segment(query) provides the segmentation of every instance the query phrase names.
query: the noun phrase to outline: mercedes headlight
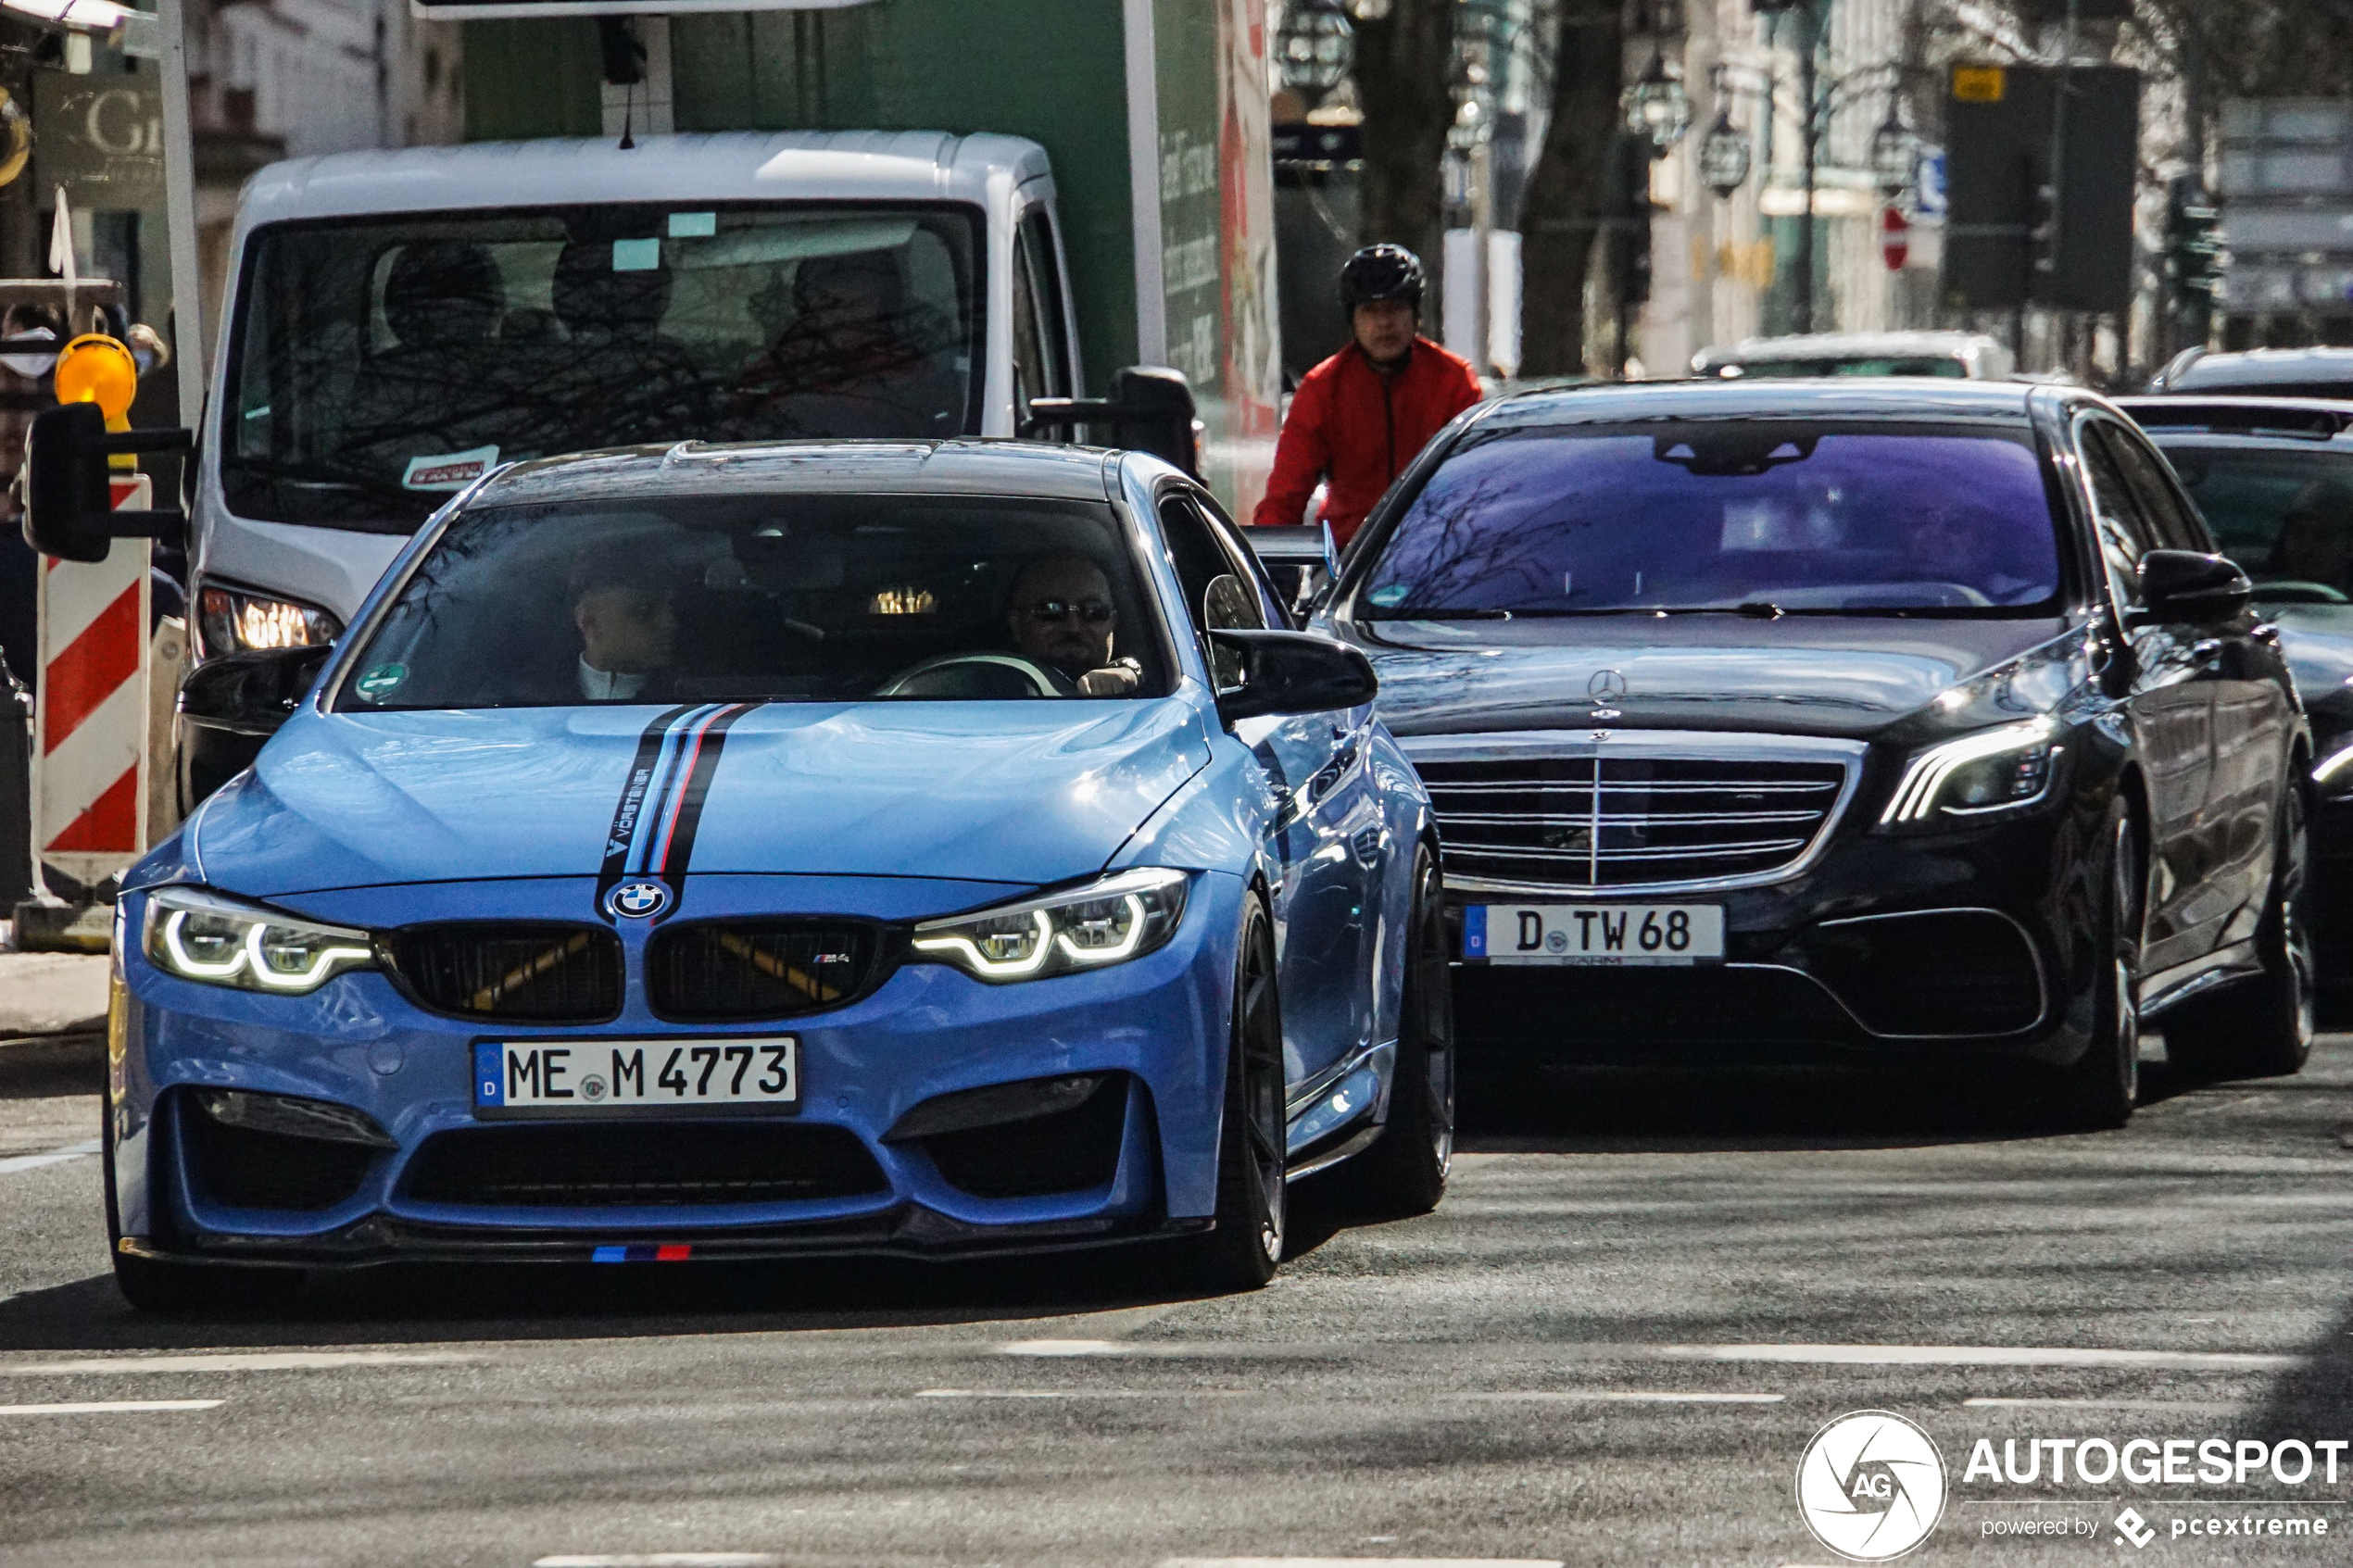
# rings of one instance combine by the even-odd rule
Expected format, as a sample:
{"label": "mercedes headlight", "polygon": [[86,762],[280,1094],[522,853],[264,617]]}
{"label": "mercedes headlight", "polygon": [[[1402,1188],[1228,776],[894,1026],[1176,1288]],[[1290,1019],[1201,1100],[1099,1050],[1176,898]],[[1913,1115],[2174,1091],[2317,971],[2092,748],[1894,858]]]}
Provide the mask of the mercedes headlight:
{"label": "mercedes headlight", "polygon": [[196,617],[198,637],[204,658],[213,658],[234,652],[301,646],[323,646],[334,641],[344,628],[333,613],[306,603],[206,583],[198,584]]}
{"label": "mercedes headlight", "polygon": [[1104,967],[1142,956],[1166,944],[1181,919],[1189,883],[1188,872],[1167,869],[1138,869],[1112,874],[1084,886],[973,913],[921,922],[915,927],[911,947],[920,960],[950,963],[986,982],[1009,983]]}
{"label": "mercedes headlight", "polygon": [[194,887],[170,887],[155,891],[147,900],[144,922],[144,950],[165,973],[194,982],[276,994],[308,994],[346,970],[375,967],[372,939],[366,932],[311,922]]}
{"label": "mercedes headlight", "polygon": [[1879,822],[1884,827],[1934,826],[1953,819],[1962,822],[2038,802],[2048,791],[2060,746],[2055,741],[2056,727],[2048,719],[2036,719],[1969,735],[1928,748],[1912,758]]}

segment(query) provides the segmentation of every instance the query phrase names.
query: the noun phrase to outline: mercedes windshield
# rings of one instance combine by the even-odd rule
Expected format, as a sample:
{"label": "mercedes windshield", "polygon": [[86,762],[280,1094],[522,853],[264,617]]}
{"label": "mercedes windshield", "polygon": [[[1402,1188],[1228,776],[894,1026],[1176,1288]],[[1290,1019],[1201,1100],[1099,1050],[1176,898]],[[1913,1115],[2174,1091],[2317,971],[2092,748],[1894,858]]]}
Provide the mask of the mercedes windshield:
{"label": "mercedes windshield", "polygon": [[1389,535],[1356,602],[1365,619],[1428,620],[1692,612],[2008,617],[2050,612],[2061,587],[2057,497],[2047,469],[2026,429],[1966,422],[1823,422],[1777,420],[1660,421],[1474,431],[1435,470]]}

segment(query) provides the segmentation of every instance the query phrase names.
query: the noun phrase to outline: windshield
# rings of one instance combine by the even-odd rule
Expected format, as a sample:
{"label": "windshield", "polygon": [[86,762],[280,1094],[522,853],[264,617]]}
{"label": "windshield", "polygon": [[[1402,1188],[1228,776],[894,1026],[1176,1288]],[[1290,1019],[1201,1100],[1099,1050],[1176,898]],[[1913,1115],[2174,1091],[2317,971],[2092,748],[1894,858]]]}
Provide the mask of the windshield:
{"label": "windshield", "polygon": [[220,470],[229,508],[259,519],[407,533],[454,492],[502,461],[631,443],[810,437],[939,437],[976,432],[977,213],[967,207],[603,205],[276,225],[247,242],[233,340]]}
{"label": "windshield", "polygon": [[1151,696],[1170,690],[1160,625],[1109,508],[1101,503],[939,496],[792,495],[669,497],[658,502],[486,507],[455,517],[404,585],[355,661],[335,705],[340,711],[698,702]]}
{"label": "windshield", "polygon": [[2275,601],[2302,598],[2343,603],[2353,591],[2353,450],[2288,450],[2212,445],[2163,437],[2157,439],[2223,549],[2259,584],[2259,596]]}
{"label": "windshield", "polygon": [[1753,612],[1970,615],[2044,608],[2059,590],[2057,534],[2042,464],[2025,434],[1990,434],[1983,427],[1839,426],[1810,422],[1743,420],[1500,431],[1448,458],[1396,525],[1359,596],[1375,620],[1747,609]]}

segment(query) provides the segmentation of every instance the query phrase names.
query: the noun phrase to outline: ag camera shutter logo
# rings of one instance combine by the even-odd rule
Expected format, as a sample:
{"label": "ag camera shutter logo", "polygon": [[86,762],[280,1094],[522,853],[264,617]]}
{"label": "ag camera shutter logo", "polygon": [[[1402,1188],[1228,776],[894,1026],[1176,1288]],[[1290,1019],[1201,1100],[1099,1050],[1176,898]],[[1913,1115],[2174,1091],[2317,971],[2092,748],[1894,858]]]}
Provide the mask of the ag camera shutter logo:
{"label": "ag camera shutter logo", "polygon": [[1806,1527],[1821,1544],[1841,1556],[1860,1562],[1885,1562],[1906,1554],[1926,1539],[1940,1520],[1946,1499],[1946,1474],[1941,1454],[1924,1430],[1904,1417],[1883,1411],[1862,1411],[1837,1417],[1815,1433],[1801,1460],[1796,1477],[1796,1499]]}

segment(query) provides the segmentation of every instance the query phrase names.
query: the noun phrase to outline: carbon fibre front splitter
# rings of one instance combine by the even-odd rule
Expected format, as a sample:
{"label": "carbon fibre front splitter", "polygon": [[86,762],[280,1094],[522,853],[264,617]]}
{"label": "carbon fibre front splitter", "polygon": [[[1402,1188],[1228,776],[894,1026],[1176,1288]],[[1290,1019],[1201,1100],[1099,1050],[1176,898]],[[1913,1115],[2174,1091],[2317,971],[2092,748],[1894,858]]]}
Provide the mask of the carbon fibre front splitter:
{"label": "carbon fibre front splitter", "polygon": [[948,1261],[1068,1250],[1198,1234],[1213,1227],[1209,1218],[1168,1218],[1158,1213],[996,1225],[974,1224],[912,1204],[853,1220],[751,1228],[667,1230],[648,1225],[592,1232],[432,1224],[376,1214],[324,1235],[285,1238],[199,1232],[161,1244],[155,1238],[124,1236],[115,1245],[123,1254],[153,1260],[315,1269],[357,1268],[394,1262],[570,1263],[755,1261],[786,1258],[868,1256]]}

